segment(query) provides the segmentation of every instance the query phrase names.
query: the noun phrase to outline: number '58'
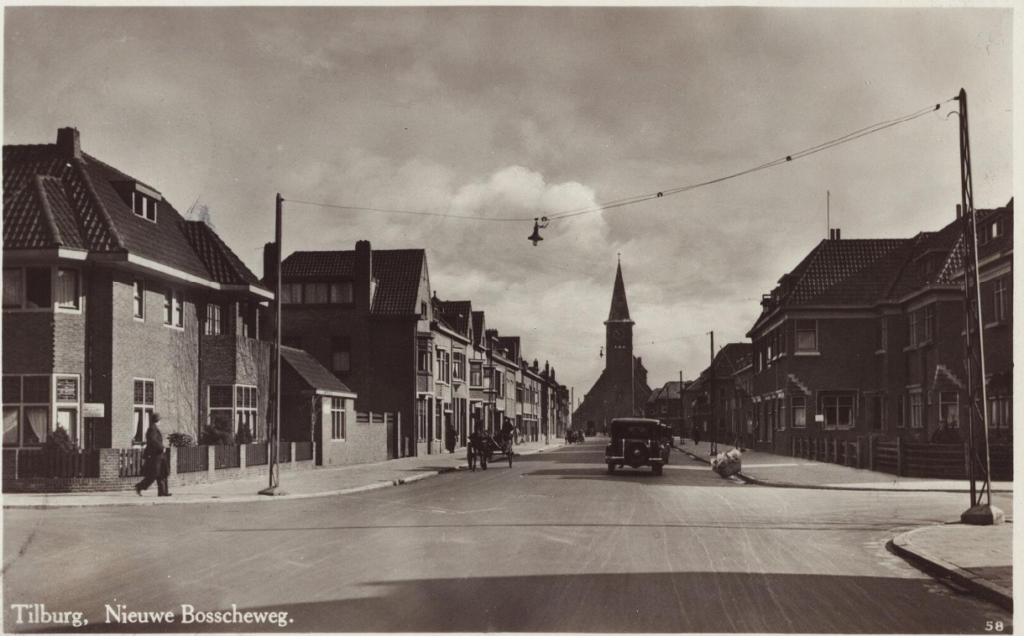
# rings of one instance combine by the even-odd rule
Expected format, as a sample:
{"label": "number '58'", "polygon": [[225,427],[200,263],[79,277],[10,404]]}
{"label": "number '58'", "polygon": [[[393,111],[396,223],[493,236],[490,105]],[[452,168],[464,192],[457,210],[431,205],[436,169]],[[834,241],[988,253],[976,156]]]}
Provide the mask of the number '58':
{"label": "number '58'", "polygon": [[1004,625],[1002,621],[987,621],[985,626],[985,630],[988,631],[1002,632],[1004,629]]}

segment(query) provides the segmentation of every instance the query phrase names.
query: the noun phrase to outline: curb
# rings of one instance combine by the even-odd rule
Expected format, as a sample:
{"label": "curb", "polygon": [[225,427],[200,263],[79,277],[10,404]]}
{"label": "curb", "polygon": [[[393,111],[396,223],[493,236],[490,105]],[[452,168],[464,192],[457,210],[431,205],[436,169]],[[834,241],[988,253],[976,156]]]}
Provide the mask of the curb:
{"label": "curb", "polygon": [[[468,470],[468,466],[462,464],[424,472],[405,478],[381,481],[374,483],[337,490],[270,497],[261,495],[211,496],[205,499],[158,501],[154,498],[138,500],[128,499],[122,502],[33,504],[3,504],[3,510],[41,510],[124,507],[186,505],[203,505],[227,503],[247,503],[302,500],[352,494],[413,483],[437,476],[460,471]],[[536,454],[560,448],[565,444],[560,444],[521,453],[516,452],[514,456],[522,456]]]}
{"label": "curb", "polygon": [[903,558],[919,565],[927,572],[937,578],[948,578],[975,595],[1013,612],[1013,591],[980,577],[973,573],[932,555],[912,544],[911,535],[930,528],[924,527],[909,531],[895,537],[889,542],[893,550]]}
{"label": "curb", "polygon": [[[938,489],[916,488],[879,488],[848,486],[835,486],[823,484],[816,485],[800,484],[774,481],[753,477],[740,472],[734,475],[747,484],[778,488],[867,492],[896,492],[919,493],[963,493],[968,491],[961,489]],[[694,454],[687,450],[674,446],[673,447],[699,461],[710,464],[710,460]],[[992,493],[1013,494],[1013,489],[992,489]]]}

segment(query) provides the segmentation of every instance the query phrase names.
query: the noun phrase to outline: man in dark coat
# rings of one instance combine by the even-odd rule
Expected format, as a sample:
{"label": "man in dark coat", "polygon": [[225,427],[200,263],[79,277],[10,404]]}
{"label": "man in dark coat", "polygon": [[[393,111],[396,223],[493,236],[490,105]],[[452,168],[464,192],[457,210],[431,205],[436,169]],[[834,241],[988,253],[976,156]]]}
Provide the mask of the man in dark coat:
{"label": "man in dark coat", "polygon": [[447,424],[445,434],[445,442],[446,448],[450,454],[455,452],[457,432],[455,427],[450,420]]}
{"label": "man in dark coat", "polygon": [[146,443],[143,453],[143,473],[144,479],[135,486],[136,493],[140,496],[156,480],[158,488],[158,496],[171,496],[168,485],[169,465],[164,452],[163,436],[158,426],[161,417],[159,413],[153,413],[150,418],[150,424],[146,434]]}

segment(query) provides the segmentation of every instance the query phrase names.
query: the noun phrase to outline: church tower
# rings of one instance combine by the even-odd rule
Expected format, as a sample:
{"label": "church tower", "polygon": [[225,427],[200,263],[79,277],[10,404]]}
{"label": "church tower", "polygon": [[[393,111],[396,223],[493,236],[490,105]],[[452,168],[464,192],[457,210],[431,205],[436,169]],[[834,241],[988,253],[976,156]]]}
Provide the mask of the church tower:
{"label": "church tower", "polygon": [[630,318],[620,262],[618,266],[614,286],[611,306],[608,318],[604,323],[606,327],[606,369],[628,369],[633,356],[632,331],[634,323]]}
{"label": "church tower", "polygon": [[642,416],[643,407],[652,391],[647,384],[647,373],[640,358],[633,356],[633,321],[630,316],[620,260],[618,265],[613,289],[611,307],[607,318],[604,322],[606,330],[605,365],[598,379],[585,396],[583,402],[574,415],[574,426],[587,430],[606,431],[609,423],[616,418]]}

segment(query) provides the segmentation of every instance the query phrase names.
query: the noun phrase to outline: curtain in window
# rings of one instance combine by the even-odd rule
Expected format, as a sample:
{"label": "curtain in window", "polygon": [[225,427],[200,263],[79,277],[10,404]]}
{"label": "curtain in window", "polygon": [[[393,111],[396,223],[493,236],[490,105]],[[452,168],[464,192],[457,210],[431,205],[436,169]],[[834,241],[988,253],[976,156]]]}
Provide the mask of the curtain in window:
{"label": "curtain in window", "polygon": [[5,407],[3,409],[3,445],[18,445],[19,441],[18,429],[19,421],[19,415],[20,409],[17,407]]}
{"label": "curtain in window", "polygon": [[60,268],[57,273],[56,294],[56,302],[59,306],[68,307],[78,307],[78,272],[75,270]]}
{"label": "curtain in window", "polygon": [[73,409],[60,409],[57,413],[56,425],[65,429],[73,443],[78,444],[78,423],[77,410]]}
{"label": "curtain in window", "polygon": [[22,273],[20,269],[3,269],[3,307],[20,307],[23,294],[23,288]]}
{"label": "curtain in window", "polygon": [[306,284],[306,296],[305,301],[309,304],[326,304],[328,301],[328,285],[325,283]]}
{"label": "curtain in window", "polygon": [[25,419],[24,444],[38,444],[44,441],[49,428],[49,407],[30,407],[26,406],[24,409]]}

